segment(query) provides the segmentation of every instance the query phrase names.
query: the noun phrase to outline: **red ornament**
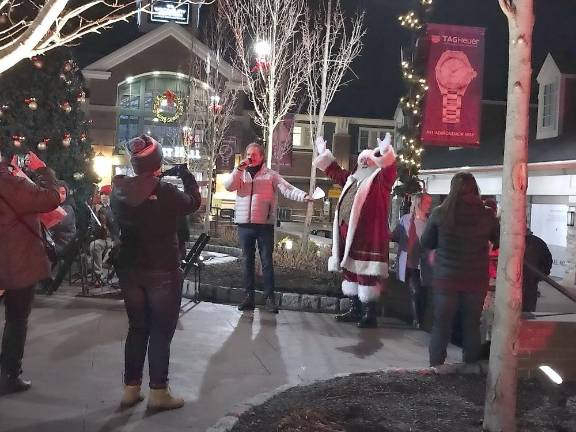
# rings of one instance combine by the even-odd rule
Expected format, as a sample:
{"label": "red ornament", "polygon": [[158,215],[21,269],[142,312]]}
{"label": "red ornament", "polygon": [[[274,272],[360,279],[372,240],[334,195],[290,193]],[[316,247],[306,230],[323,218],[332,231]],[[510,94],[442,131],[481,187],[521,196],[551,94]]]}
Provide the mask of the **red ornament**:
{"label": "red ornament", "polygon": [[165,98],[169,106],[173,106],[176,100],[176,94],[171,90],[166,90],[163,95]]}
{"label": "red ornament", "polygon": [[72,108],[69,102],[67,101],[65,101],[60,104],[61,109],[65,111],[66,113],[70,113],[72,109]]}
{"label": "red ornament", "polygon": [[24,101],[28,106],[31,110],[35,110],[38,108],[38,104],[35,98],[29,98]]}
{"label": "red ornament", "polygon": [[13,135],[15,136],[12,136],[13,145],[17,148],[21,147],[22,142],[25,141],[25,137],[23,136]]}
{"label": "red ornament", "polygon": [[69,72],[73,70],[74,64],[72,60],[69,60],[65,62],[63,67],[64,71]]}
{"label": "red ornament", "polygon": [[51,139],[45,138],[44,140],[39,142],[37,146],[38,150],[43,151],[45,151],[47,148],[48,144],[50,140]]}
{"label": "red ornament", "polygon": [[44,64],[43,60],[39,57],[35,56],[31,59],[33,66],[38,69],[42,69]]}
{"label": "red ornament", "polygon": [[71,143],[71,134],[69,133],[65,133],[63,137],[62,144],[65,147],[69,147]]}

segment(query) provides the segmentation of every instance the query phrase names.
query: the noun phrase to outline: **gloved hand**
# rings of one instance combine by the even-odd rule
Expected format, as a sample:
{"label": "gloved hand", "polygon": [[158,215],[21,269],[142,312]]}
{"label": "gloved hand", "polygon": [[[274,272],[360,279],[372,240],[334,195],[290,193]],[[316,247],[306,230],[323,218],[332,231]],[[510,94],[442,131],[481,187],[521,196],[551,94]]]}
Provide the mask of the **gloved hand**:
{"label": "gloved hand", "polygon": [[323,154],[326,149],[327,142],[326,142],[322,136],[320,136],[316,139],[315,144],[318,154],[319,155]]}
{"label": "gloved hand", "polygon": [[379,137],[377,140],[378,144],[378,148],[380,152],[380,155],[383,155],[389,150],[391,142],[391,134],[387,132],[384,139],[382,140],[381,141]]}
{"label": "gloved hand", "polygon": [[26,165],[30,170],[35,171],[40,168],[42,168],[46,167],[46,165],[36,154],[31,151],[30,151],[27,156],[26,161]]}
{"label": "gloved hand", "polygon": [[161,177],[170,176],[172,176],[182,178],[183,176],[192,175],[188,168],[185,164],[177,164],[179,165],[175,165],[171,168],[165,171],[161,174]]}

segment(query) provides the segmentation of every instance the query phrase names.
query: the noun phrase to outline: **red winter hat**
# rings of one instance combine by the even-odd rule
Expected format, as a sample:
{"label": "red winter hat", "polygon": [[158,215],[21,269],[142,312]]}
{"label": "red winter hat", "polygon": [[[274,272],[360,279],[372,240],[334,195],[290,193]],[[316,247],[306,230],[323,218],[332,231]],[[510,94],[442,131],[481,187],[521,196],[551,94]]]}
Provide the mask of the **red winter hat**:
{"label": "red winter hat", "polygon": [[112,191],[112,186],[110,185],[103,185],[100,190],[100,194],[110,195]]}
{"label": "red winter hat", "polygon": [[126,145],[126,149],[130,157],[130,161],[134,171],[137,175],[148,172],[148,173],[152,173],[160,169],[162,165],[162,147],[158,142],[148,135],[142,135],[132,139]]}

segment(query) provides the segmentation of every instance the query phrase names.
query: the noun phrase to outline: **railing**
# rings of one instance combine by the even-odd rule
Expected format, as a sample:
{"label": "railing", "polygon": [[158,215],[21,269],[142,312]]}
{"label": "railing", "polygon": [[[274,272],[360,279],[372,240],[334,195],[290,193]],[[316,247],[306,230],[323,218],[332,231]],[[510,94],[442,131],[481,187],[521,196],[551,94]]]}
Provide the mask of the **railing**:
{"label": "railing", "polygon": [[565,287],[560,284],[556,281],[545,274],[531,264],[524,260],[524,267],[532,273],[540,278],[540,280],[544,281],[573,302],[576,303],[576,295],[572,293]]}

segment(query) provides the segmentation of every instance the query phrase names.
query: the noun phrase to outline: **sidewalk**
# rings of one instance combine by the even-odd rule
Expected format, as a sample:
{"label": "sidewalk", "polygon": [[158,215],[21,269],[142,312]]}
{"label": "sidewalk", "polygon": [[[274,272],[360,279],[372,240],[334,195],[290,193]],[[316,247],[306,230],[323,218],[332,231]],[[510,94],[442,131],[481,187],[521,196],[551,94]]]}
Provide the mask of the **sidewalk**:
{"label": "sidewalk", "polygon": [[[31,432],[194,431],[204,431],[237,404],[253,396],[285,384],[296,384],[337,374],[393,367],[427,367],[428,334],[408,328],[399,322],[383,322],[381,329],[361,331],[354,326],[336,323],[331,315],[283,311],[278,316],[257,312],[243,315],[231,306],[207,303],[185,304],[172,347],[171,386],[175,393],[186,398],[187,403],[183,409],[146,416],[145,404],[121,413],[117,412],[122,380],[123,345],[127,324],[122,302],[116,300],[73,298],[64,292],[52,297],[37,297],[31,320],[24,365],[25,376],[33,381],[33,388],[26,393],[0,397],[0,432]],[[450,348],[448,361],[459,361],[460,355],[456,349]],[[0,310],[0,320],[4,320],[4,307]]]}

